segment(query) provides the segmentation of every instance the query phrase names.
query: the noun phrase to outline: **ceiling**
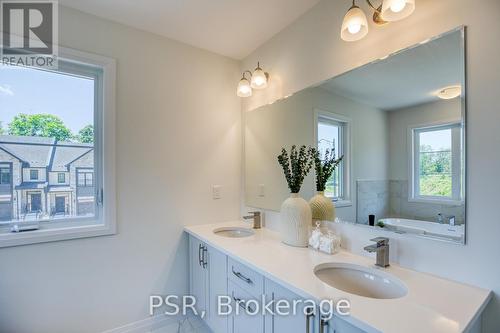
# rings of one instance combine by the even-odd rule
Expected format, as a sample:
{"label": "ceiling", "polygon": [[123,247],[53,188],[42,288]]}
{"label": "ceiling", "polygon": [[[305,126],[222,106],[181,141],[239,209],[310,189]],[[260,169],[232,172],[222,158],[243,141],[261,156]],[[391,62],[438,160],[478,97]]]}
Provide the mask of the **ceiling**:
{"label": "ceiling", "polygon": [[223,55],[236,59],[241,60],[316,4],[321,0],[168,0],[59,0],[60,5],[74,8],[91,14],[163,36]]}
{"label": "ceiling", "polygon": [[386,59],[359,68],[325,82],[321,87],[345,97],[373,106],[379,109],[388,111],[430,102],[438,100],[435,92],[447,86],[461,84],[463,80],[463,66],[462,31],[457,31],[397,54]]}

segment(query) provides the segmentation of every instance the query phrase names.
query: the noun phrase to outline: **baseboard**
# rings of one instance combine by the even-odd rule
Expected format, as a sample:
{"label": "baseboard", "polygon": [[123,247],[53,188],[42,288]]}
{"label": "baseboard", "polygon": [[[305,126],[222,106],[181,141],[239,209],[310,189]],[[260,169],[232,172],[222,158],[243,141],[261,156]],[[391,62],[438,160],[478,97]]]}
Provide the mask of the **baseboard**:
{"label": "baseboard", "polygon": [[198,317],[194,316],[177,316],[155,315],[138,321],[127,324],[123,326],[108,330],[101,333],[145,333],[154,330],[170,326],[172,326],[174,330],[171,332],[177,332],[176,328],[178,327],[179,323],[184,323],[189,320],[189,325],[195,327],[195,328],[200,327],[200,331],[204,331],[204,324]]}

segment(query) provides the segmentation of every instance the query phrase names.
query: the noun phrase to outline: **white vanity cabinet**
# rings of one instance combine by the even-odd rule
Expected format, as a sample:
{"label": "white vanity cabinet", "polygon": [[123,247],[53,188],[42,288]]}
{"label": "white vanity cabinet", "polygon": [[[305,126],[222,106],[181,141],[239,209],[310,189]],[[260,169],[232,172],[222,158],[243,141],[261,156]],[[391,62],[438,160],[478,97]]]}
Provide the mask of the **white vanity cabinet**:
{"label": "white vanity cabinet", "polygon": [[260,310],[255,303],[250,303],[249,300],[254,300],[260,305],[260,296],[257,297],[249,293],[230,279],[228,280],[229,290],[229,294],[232,300],[233,313],[228,318],[229,333],[262,333],[265,331],[264,326],[264,317],[260,314],[250,315]]}
{"label": "white vanity cabinet", "polygon": [[[274,301],[274,305],[273,309],[274,315],[267,315],[265,318],[265,333],[314,333],[316,324],[314,321],[314,317],[312,314],[312,310],[308,309],[304,303],[302,299],[294,293],[280,285],[266,278],[265,283],[265,288],[266,302],[272,300]],[[276,304],[279,300],[286,300],[291,306],[295,300],[297,303],[297,309],[294,314],[291,308],[289,315],[281,315],[277,313]]]}
{"label": "white vanity cabinet", "polygon": [[[339,317],[335,317],[326,323],[320,323],[319,314],[315,316],[312,311],[305,311],[304,307],[312,305],[285,287],[268,279],[251,268],[228,256],[190,235],[189,239],[190,259],[190,293],[197,299],[196,308],[199,314],[205,310],[204,321],[214,333],[363,333],[363,331],[349,324]],[[224,316],[218,316],[218,296],[230,296],[233,310],[232,315]],[[279,300],[286,300],[288,304],[293,305],[293,300],[297,301],[297,311],[288,315],[279,315],[276,307]],[[267,313],[264,317],[262,313],[262,295],[265,295],[265,303],[274,300],[272,308],[274,315]],[[255,315],[249,315],[257,310],[260,312]]]}
{"label": "white vanity cabinet", "polygon": [[332,319],[325,323],[325,322],[322,323],[318,321],[319,326],[318,331],[320,333],[364,333],[366,332],[348,323],[340,317],[334,316]]}
{"label": "white vanity cabinet", "polygon": [[190,294],[195,297],[196,301],[195,309],[200,314],[207,311],[208,287],[208,263],[204,259],[207,255],[208,250],[201,241],[194,237],[190,236],[189,239],[189,259],[190,281]]}
{"label": "white vanity cabinet", "polygon": [[199,316],[205,310],[204,320],[213,332],[227,333],[227,317],[217,316],[217,300],[219,295],[228,295],[227,282],[227,256],[211,247],[191,235],[189,241],[190,290],[190,294],[196,298],[196,308]]}

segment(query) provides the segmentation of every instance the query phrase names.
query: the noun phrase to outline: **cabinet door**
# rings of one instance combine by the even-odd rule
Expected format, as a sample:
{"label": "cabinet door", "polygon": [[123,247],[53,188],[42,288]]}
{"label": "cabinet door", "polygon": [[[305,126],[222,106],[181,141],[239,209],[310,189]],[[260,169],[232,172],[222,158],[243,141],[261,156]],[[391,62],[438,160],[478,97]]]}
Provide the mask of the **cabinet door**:
{"label": "cabinet door", "polygon": [[296,311],[288,310],[289,314],[287,315],[282,315],[278,314],[275,306],[273,306],[274,315],[265,314],[265,328],[266,333],[313,333],[315,329],[314,326],[314,316],[305,314],[309,311],[305,311],[306,306],[311,305],[307,303],[305,305],[302,301],[301,298],[287,289],[267,279],[265,281],[265,289],[266,301],[274,300],[274,305],[280,300],[285,300],[293,309],[293,302],[297,301]]}
{"label": "cabinet door", "polygon": [[207,306],[207,295],[208,291],[207,280],[207,264],[204,264],[204,255],[206,259],[205,245],[199,240],[193,236],[189,236],[189,242],[190,274],[190,294],[196,298],[196,303],[195,307],[197,311],[198,316],[202,316],[204,310],[206,314]]}
{"label": "cabinet door", "polygon": [[259,300],[249,294],[244,290],[229,279],[228,286],[232,300],[232,304],[233,310],[231,316],[229,316],[229,333],[264,333],[264,319],[261,313],[253,315],[250,315],[259,309],[258,308],[254,308],[255,304],[247,304],[248,300],[254,299],[260,304]]}
{"label": "cabinet door", "polygon": [[366,332],[348,323],[340,317],[336,315],[330,320],[328,324],[328,329],[324,331],[326,332],[331,333],[364,333]]}
{"label": "cabinet door", "polygon": [[227,316],[218,316],[218,296],[228,296],[227,275],[227,257],[222,253],[207,245],[208,261],[208,310],[207,323],[213,332],[222,333],[226,333],[228,322]]}

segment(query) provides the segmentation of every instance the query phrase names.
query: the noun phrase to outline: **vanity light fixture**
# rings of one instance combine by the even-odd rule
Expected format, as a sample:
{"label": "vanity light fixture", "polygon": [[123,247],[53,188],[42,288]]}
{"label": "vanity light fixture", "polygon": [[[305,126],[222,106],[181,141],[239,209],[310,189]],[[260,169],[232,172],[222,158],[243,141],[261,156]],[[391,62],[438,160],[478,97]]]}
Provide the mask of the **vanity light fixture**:
{"label": "vanity light fixture", "polygon": [[455,86],[452,86],[446,87],[442,89],[437,92],[437,96],[442,99],[446,100],[455,98],[461,95],[462,91],[460,84]]}
{"label": "vanity light fixture", "polygon": [[248,97],[252,96],[252,89],[250,83],[246,77],[245,76],[246,73],[244,72],[242,77],[238,84],[237,91],[237,96],[242,97]]}
{"label": "vanity light fixture", "polygon": [[343,21],[342,25],[341,34],[341,38],[346,41],[356,41],[362,39],[368,32],[368,24],[366,16],[364,12],[356,5],[354,0],[353,0],[353,4],[346,14]]}
{"label": "vanity light fixture", "polygon": [[380,14],[382,19],[386,21],[391,22],[401,20],[407,17],[412,14],[415,8],[415,0],[384,0],[382,4],[381,12]]}
{"label": "vanity light fixture", "polygon": [[[238,84],[237,91],[237,96],[242,97],[248,97],[252,96],[252,89],[258,89],[256,90],[264,89],[268,86],[269,74],[262,69],[259,62],[253,73],[248,70],[244,71],[240,80]],[[249,74],[250,78],[250,82],[246,77],[246,74]]]}
{"label": "vanity light fixture", "polygon": [[[390,22],[397,21],[405,18],[412,14],[415,8],[415,0],[382,0],[381,6],[375,7],[370,0],[366,0],[367,3],[374,12],[372,19],[376,25],[384,25]],[[344,17],[341,30],[341,38],[345,41],[356,41],[361,39],[368,34],[368,22],[365,13],[356,5],[355,0],[353,0],[352,5]]]}

